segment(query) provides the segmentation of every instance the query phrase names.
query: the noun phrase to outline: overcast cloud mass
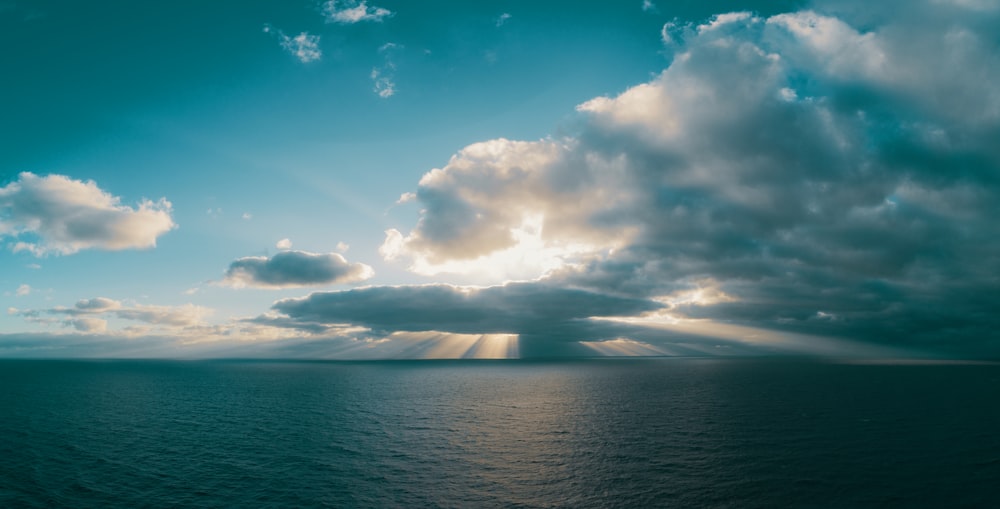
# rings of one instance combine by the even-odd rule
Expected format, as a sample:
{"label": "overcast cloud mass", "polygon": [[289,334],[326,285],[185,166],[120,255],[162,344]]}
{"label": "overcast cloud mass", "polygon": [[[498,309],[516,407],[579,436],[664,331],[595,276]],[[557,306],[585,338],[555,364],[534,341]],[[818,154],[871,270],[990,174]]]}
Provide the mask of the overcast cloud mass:
{"label": "overcast cloud mass", "polygon": [[[797,331],[921,348],[996,347],[997,305],[1000,300],[1000,202],[997,191],[1000,162],[1000,66],[995,35],[1000,27],[991,4],[932,2],[896,16],[896,11],[869,12],[863,30],[852,25],[851,8],[843,8],[844,19],[811,10],[762,18],[748,12],[719,15],[699,25],[667,26],[672,64],[656,78],[613,97],[598,97],[582,104],[579,135],[528,142],[497,139],[469,146],[423,177],[415,195],[423,208],[420,221],[408,235],[390,230],[382,252],[389,259],[409,259],[413,269],[433,273],[463,268],[460,262],[488,260],[534,239],[566,264],[544,276],[538,288],[567,287],[633,299],[658,299],[678,318],[707,318],[768,329]],[[467,300],[405,298],[417,289],[388,287],[357,292],[314,295],[305,301],[279,302],[275,310],[314,321],[348,322],[391,330],[437,330],[469,332],[519,332],[516,316],[534,316],[492,288],[504,304],[490,306],[503,328],[465,308]],[[671,299],[672,295],[707,286],[726,297],[720,302]],[[418,326],[375,317],[433,316]],[[343,305],[367,301],[374,293],[382,297],[367,313]],[[580,317],[601,315],[600,310],[587,310]]]}

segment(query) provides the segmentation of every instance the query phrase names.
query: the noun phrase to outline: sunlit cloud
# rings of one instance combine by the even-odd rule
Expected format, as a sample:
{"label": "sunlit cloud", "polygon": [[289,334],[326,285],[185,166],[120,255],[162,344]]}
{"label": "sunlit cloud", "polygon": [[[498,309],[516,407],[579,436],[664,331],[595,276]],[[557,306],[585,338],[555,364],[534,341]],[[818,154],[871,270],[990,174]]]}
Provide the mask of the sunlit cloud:
{"label": "sunlit cloud", "polygon": [[18,179],[0,188],[0,238],[13,239],[13,252],[28,252],[36,256],[51,254],[71,254],[86,249],[118,250],[151,248],[156,246],[157,238],[177,226],[171,218],[172,206],[165,198],[157,201],[141,200],[135,208],[123,205],[120,199],[99,188],[94,181],[81,181],[60,175],[38,176],[28,171],[20,174]]}

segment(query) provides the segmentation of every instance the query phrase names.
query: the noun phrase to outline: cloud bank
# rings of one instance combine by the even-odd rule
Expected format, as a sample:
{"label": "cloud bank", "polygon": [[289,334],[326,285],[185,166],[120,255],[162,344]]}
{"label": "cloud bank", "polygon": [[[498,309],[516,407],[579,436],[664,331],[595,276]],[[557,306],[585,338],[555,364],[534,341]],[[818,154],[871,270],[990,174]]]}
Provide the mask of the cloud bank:
{"label": "cloud bank", "polygon": [[[381,251],[386,260],[403,260],[420,273],[456,272],[472,274],[529,252],[547,254],[534,273],[549,287],[572,287],[666,303],[673,318],[721,320],[750,327],[862,339],[870,342],[1000,351],[1000,319],[993,309],[1000,295],[1000,143],[1000,49],[998,12],[965,2],[923,2],[903,9],[852,9],[848,2],[824,11],[804,11],[763,18],[744,12],[721,14],[699,25],[665,27],[664,38],[673,61],[658,77],[612,97],[599,97],[581,104],[578,131],[575,136],[531,141],[492,140],[471,145],[422,178],[415,194],[422,207],[419,223],[408,233],[390,230]],[[708,300],[679,298],[707,285],[727,298]],[[306,304],[279,303],[275,309],[297,316]],[[464,310],[464,301],[443,303]],[[372,324],[346,315],[344,321]],[[340,302],[345,296],[315,298]],[[387,288],[385,294],[413,291]]]}
{"label": "cloud bank", "polygon": [[[125,320],[136,321],[155,326],[170,328],[189,328],[203,325],[207,317],[212,314],[213,310],[205,307],[188,304],[177,306],[168,306],[135,304],[127,305],[120,301],[104,297],[78,300],[72,307],[61,306],[45,309],[20,310],[12,308],[7,310],[9,314],[24,316],[29,320],[44,323],[55,323],[73,327],[78,331],[91,333],[107,331],[107,317],[113,317]],[[44,318],[45,315],[70,316],[66,319],[58,319]]]}
{"label": "cloud bank", "polygon": [[0,238],[6,237],[13,240],[12,248],[15,252],[26,251],[38,256],[49,254],[72,254],[84,249],[122,250],[127,249],[142,249],[155,247],[157,238],[177,226],[171,218],[171,204],[164,198],[154,201],[144,199],[134,208],[120,204],[120,199],[99,188],[95,182],[75,180],[61,175],[38,176],[25,171],[14,181],[0,188]]}
{"label": "cloud bank", "polygon": [[316,254],[302,251],[286,250],[269,257],[248,257],[240,258],[232,262],[226,272],[222,284],[234,287],[281,288],[297,287],[314,285],[354,283],[370,278],[374,273],[371,267],[362,263],[350,263],[339,253]]}

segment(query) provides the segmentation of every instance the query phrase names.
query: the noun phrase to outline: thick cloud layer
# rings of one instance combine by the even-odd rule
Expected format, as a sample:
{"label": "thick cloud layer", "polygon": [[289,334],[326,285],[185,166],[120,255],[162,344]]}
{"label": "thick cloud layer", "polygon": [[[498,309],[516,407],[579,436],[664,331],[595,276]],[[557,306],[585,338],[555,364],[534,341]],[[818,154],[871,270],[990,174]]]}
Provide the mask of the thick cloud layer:
{"label": "thick cloud layer", "polygon": [[[611,296],[593,292],[555,287],[534,283],[511,283],[506,285],[482,288],[467,288],[444,285],[372,287],[339,292],[314,293],[305,298],[280,300],[272,308],[285,315],[295,323],[356,324],[381,332],[410,331],[432,331],[475,334],[501,333],[524,334],[556,334],[561,330],[570,328],[576,331],[584,328],[575,323],[592,317],[632,316],[660,309],[662,305],[648,300]],[[574,340],[584,339],[574,335]]]}
{"label": "thick cloud layer", "polygon": [[158,237],[176,226],[171,217],[171,204],[162,198],[158,201],[142,200],[136,208],[120,205],[120,199],[100,189],[95,182],[74,180],[60,175],[39,176],[27,172],[19,174],[19,179],[0,188],[0,237],[14,238],[13,251],[28,251],[38,256],[50,253],[70,254],[85,249],[94,248],[110,250],[153,248]]}
{"label": "thick cloud layer", "polygon": [[226,272],[223,284],[239,287],[281,288],[341,283],[350,283],[362,281],[371,277],[374,273],[370,266],[360,263],[350,263],[341,255],[337,253],[318,254],[300,251],[282,251],[270,257],[243,257],[232,262]]}
{"label": "thick cloud layer", "polygon": [[[674,60],[662,74],[615,97],[601,97],[580,104],[581,124],[578,136],[529,142],[494,140],[469,146],[421,180],[416,196],[424,208],[419,222],[409,234],[391,231],[382,252],[388,259],[407,259],[421,272],[468,268],[532,239],[555,253],[562,266],[546,273],[545,284],[553,288],[564,285],[664,301],[675,317],[713,318],[761,328],[783,329],[893,343],[1000,350],[995,303],[1000,302],[1000,94],[1000,10],[991,3],[937,2],[893,4],[904,9],[852,9],[849,2],[827,10],[790,13],[763,19],[746,12],[721,15],[699,26],[666,26],[663,33]],[[709,285],[727,298],[713,302],[674,298],[688,290]],[[391,315],[396,301],[386,301],[381,309]],[[369,323],[373,320],[344,317],[345,322]],[[280,304],[278,311],[299,311]]]}

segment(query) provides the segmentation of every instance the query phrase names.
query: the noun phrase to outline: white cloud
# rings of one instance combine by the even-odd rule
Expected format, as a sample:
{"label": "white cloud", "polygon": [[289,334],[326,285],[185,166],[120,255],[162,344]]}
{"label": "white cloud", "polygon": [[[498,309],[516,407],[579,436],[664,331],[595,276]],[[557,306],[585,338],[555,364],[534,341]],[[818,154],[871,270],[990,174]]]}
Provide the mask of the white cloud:
{"label": "white cloud", "polygon": [[388,42],[381,46],[378,51],[383,57],[383,64],[372,69],[370,76],[373,82],[373,91],[380,97],[384,99],[391,97],[396,94],[395,72],[396,66],[392,55],[403,47],[394,43]]}
{"label": "white cloud", "polygon": [[301,63],[306,63],[318,60],[322,58],[322,52],[319,47],[320,35],[311,35],[306,32],[303,32],[293,37],[288,36],[279,31],[278,35],[281,47],[297,58]]}
{"label": "white cloud", "polygon": [[[444,168],[432,170],[421,178],[417,198],[424,206],[418,226],[407,235],[391,229],[380,251],[386,259],[406,259],[411,261],[411,269],[421,273],[453,272],[494,276],[489,282],[499,282],[508,278],[534,277],[581,257],[601,253],[619,246],[634,232],[609,216],[602,225],[599,216],[632,199],[633,194],[619,186],[622,160],[611,160],[580,150],[578,141],[545,139],[534,142],[522,142],[499,139],[470,145],[454,156]],[[587,224],[587,218],[595,218],[594,224]]]}
{"label": "white cloud", "polygon": [[32,288],[26,284],[22,284],[18,286],[15,292],[15,296],[25,296],[31,294]]}
{"label": "white cloud", "polygon": [[242,217],[243,220],[249,220],[253,218],[252,214],[248,212],[244,212],[241,217]]}
{"label": "white cloud", "polygon": [[512,18],[511,14],[504,12],[506,13],[503,13],[497,18],[495,23],[496,27],[500,27],[507,23],[506,22]]}
{"label": "white cloud", "polygon": [[641,7],[644,12],[657,12],[658,10],[656,5],[650,0],[643,0]]}
{"label": "white cloud", "polygon": [[91,248],[111,250],[154,248],[159,236],[176,227],[171,217],[171,204],[165,199],[154,201],[144,199],[134,208],[121,205],[119,199],[100,189],[95,182],[75,180],[61,175],[38,176],[25,171],[17,180],[0,189],[0,237],[15,239],[12,249],[16,252],[26,251],[38,256],[51,253],[68,254]]}
{"label": "white cloud", "polygon": [[292,240],[285,238],[280,240],[276,244],[276,248],[282,250],[287,250],[291,249],[292,245]]}
{"label": "white cloud", "polygon": [[386,75],[384,69],[373,68],[370,74],[370,76],[373,82],[373,90],[380,98],[388,98],[393,96],[396,92],[396,86],[391,75]]}
{"label": "white cloud", "polygon": [[391,17],[393,13],[387,9],[375,6],[369,6],[366,0],[329,0],[322,5],[322,11],[325,16],[328,23],[351,24],[366,21],[381,22],[387,17]]}

